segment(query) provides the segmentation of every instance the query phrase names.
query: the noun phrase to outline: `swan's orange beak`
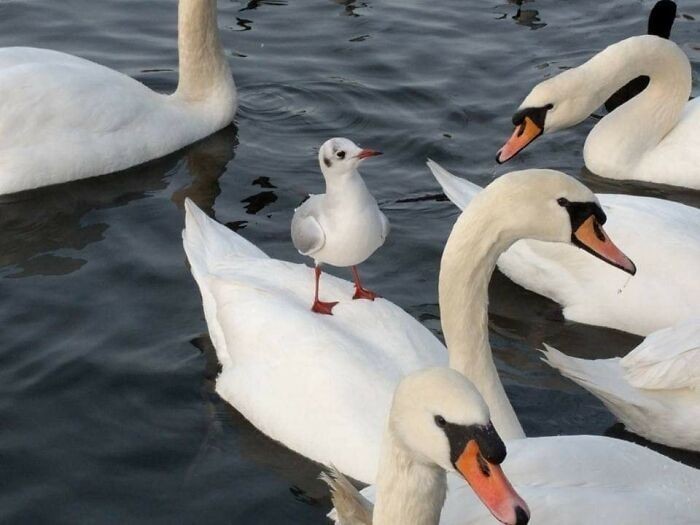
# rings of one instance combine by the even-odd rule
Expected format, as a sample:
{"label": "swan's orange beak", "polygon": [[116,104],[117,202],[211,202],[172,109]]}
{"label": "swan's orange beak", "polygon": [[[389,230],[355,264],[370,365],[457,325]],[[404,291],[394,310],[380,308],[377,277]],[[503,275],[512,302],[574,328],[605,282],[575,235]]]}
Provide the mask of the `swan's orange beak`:
{"label": "swan's orange beak", "polygon": [[514,157],[523,149],[543,133],[543,129],[536,124],[531,118],[526,116],[521,124],[516,127],[512,135],[501,149],[498,151],[496,159],[499,164],[507,161]]}
{"label": "swan's orange beak", "polygon": [[464,450],[455,463],[456,468],[469,484],[476,494],[497,520],[507,525],[524,525],[528,523],[530,515],[529,508],[522,498],[517,494],[504,474],[500,466],[489,462],[483,457],[475,440],[470,440]]}
{"label": "swan's orange beak", "polygon": [[370,149],[362,149],[356,156],[356,158],[360,159],[364,159],[369,157],[381,155],[383,153],[382,152]]}
{"label": "swan's orange beak", "polygon": [[580,225],[572,235],[572,239],[573,243],[606,262],[621,269],[626,272],[632,275],[636,274],[636,266],[610,239],[595,217],[591,215]]}

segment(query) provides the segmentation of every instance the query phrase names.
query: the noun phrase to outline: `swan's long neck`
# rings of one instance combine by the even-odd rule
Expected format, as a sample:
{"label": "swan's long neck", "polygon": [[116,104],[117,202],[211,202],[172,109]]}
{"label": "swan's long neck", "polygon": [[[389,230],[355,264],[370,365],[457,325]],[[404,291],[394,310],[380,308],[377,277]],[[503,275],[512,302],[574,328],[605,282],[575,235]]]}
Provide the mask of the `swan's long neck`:
{"label": "swan's long neck", "polygon": [[176,93],[178,97],[190,102],[205,101],[215,94],[222,97],[232,98],[235,90],[232,74],[225,56],[219,35],[216,0],[180,0],[178,11],[179,84]]}
{"label": "swan's long neck", "polygon": [[385,434],[377,479],[377,495],[373,515],[373,525],[392,525],[401,524],[424,525],[438,525],[446,492],[446,474],[440,467],[419,462],[414,459],[411,454],[396,438],[390,430]]}
{"label": "swan's long neck", "polygon": [[600,121],[589,135],[584,148],[584,158],[589,169],[595,173],[603,173],[607,176],[614,176],[616,170],[629,168],[642,161],[643,154],[656,146],[679,121],[690,95],[692,82],[690,63],[681,49],[672,42],[658,37],[646,35],[628,39],[609,47],[578,68],[584,85],[594,89],[589,113],[593,111],[619,88],[637,76],[645,75],[651,78],[648,87],[639,95],[617,109]]}
{"label": "swan's long neck", "polygon": [[[515,439],[525,437],[524,432],[508,399],[495,366],[488,337],[488,286],[499,255],[517,239],[515,232],[510,232],[502,220],[510,212],[502,206],[507,201],[505,197],[500,203],[487,191],[479,194],[462,214],[455,224],[445,247],[441,262],[439,280],[439,299],[442,328],[449,354],[450,366],[460,372],[472,381],[484,398],[490,410],[493,423],[499,434],[505,439]],[[492,209],[504,211],[500,214],[494,213]]]}

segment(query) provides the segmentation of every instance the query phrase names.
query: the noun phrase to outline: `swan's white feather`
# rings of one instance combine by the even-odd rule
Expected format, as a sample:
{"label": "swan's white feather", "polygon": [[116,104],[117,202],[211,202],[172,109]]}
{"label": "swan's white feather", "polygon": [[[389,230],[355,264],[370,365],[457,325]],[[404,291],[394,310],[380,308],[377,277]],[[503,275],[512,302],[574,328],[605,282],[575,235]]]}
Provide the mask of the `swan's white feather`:
{"label": "swan's white feather", "polygon": [[625,372],[625,379],[635,388],[656,389],[700,388],[700,318],[692,318],[675,326],[655,332],[649,336],[637,347],[621,360],[621,364]]}
{"label": "swan's white feather", "polygon": [[674,447],[700,451],[700,391],[694,387],[700,379],[698,340],[700,323],[695,319],[650,335],[644,342],[624,358],[589,360],[567,356],[555,349],[545,345],[545,361],[550,365],[600,399],[619,420],[631,431],[653,441]]}

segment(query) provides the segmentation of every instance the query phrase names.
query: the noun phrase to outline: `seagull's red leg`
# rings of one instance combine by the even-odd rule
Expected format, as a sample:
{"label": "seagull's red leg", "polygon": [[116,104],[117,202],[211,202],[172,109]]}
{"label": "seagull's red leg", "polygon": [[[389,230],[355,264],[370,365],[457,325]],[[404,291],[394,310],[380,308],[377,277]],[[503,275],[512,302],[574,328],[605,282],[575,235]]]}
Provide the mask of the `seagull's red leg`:
{"label": "seagull's red leg", "polygon": [[319,283],[321,272],[320,266],[316,265],[315,268],[315,291],[314,302],[312,306],[311,310],[319,314],[332,315],[332,309],[339,302],[324,302],[319,300]]}
{"label": "seagull's red leg", "polygon": [[355,292],[352,299],[364,299],[373,300],[378,297],[380,297],[379,295],[373,292],[362,287],[358,271],[356,266],[352,266],[352,270],[354,278],[355,284]]}

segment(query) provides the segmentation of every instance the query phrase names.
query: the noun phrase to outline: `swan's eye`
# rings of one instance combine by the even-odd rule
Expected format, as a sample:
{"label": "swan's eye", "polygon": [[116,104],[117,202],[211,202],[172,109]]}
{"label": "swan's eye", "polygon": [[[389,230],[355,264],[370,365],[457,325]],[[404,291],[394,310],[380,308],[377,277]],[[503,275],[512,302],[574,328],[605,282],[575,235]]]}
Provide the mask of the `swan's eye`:
{"label": "swan's eye", "polygon": [[336,154],[339,159],[344,159],[345,157],[345,152],[343,151],[338,151],[337,154]]}
{"label": "swan's eye", "polygon": [[544,107],[546,110],[550,110],[553,109],[554,105],[550,103],[550,104],[545,105]]}
{"label": "swan's eye", "polygon": [[570,203],[566,198],[562,197],[558,199],[557,200],[558,204],[563,207],[567,207]]}
{"label": "swan's eye", "polygon": [[436,415],[434,418],[435,422],[438,427],[443,428],[447,425],[445,418],[440,415]]}

